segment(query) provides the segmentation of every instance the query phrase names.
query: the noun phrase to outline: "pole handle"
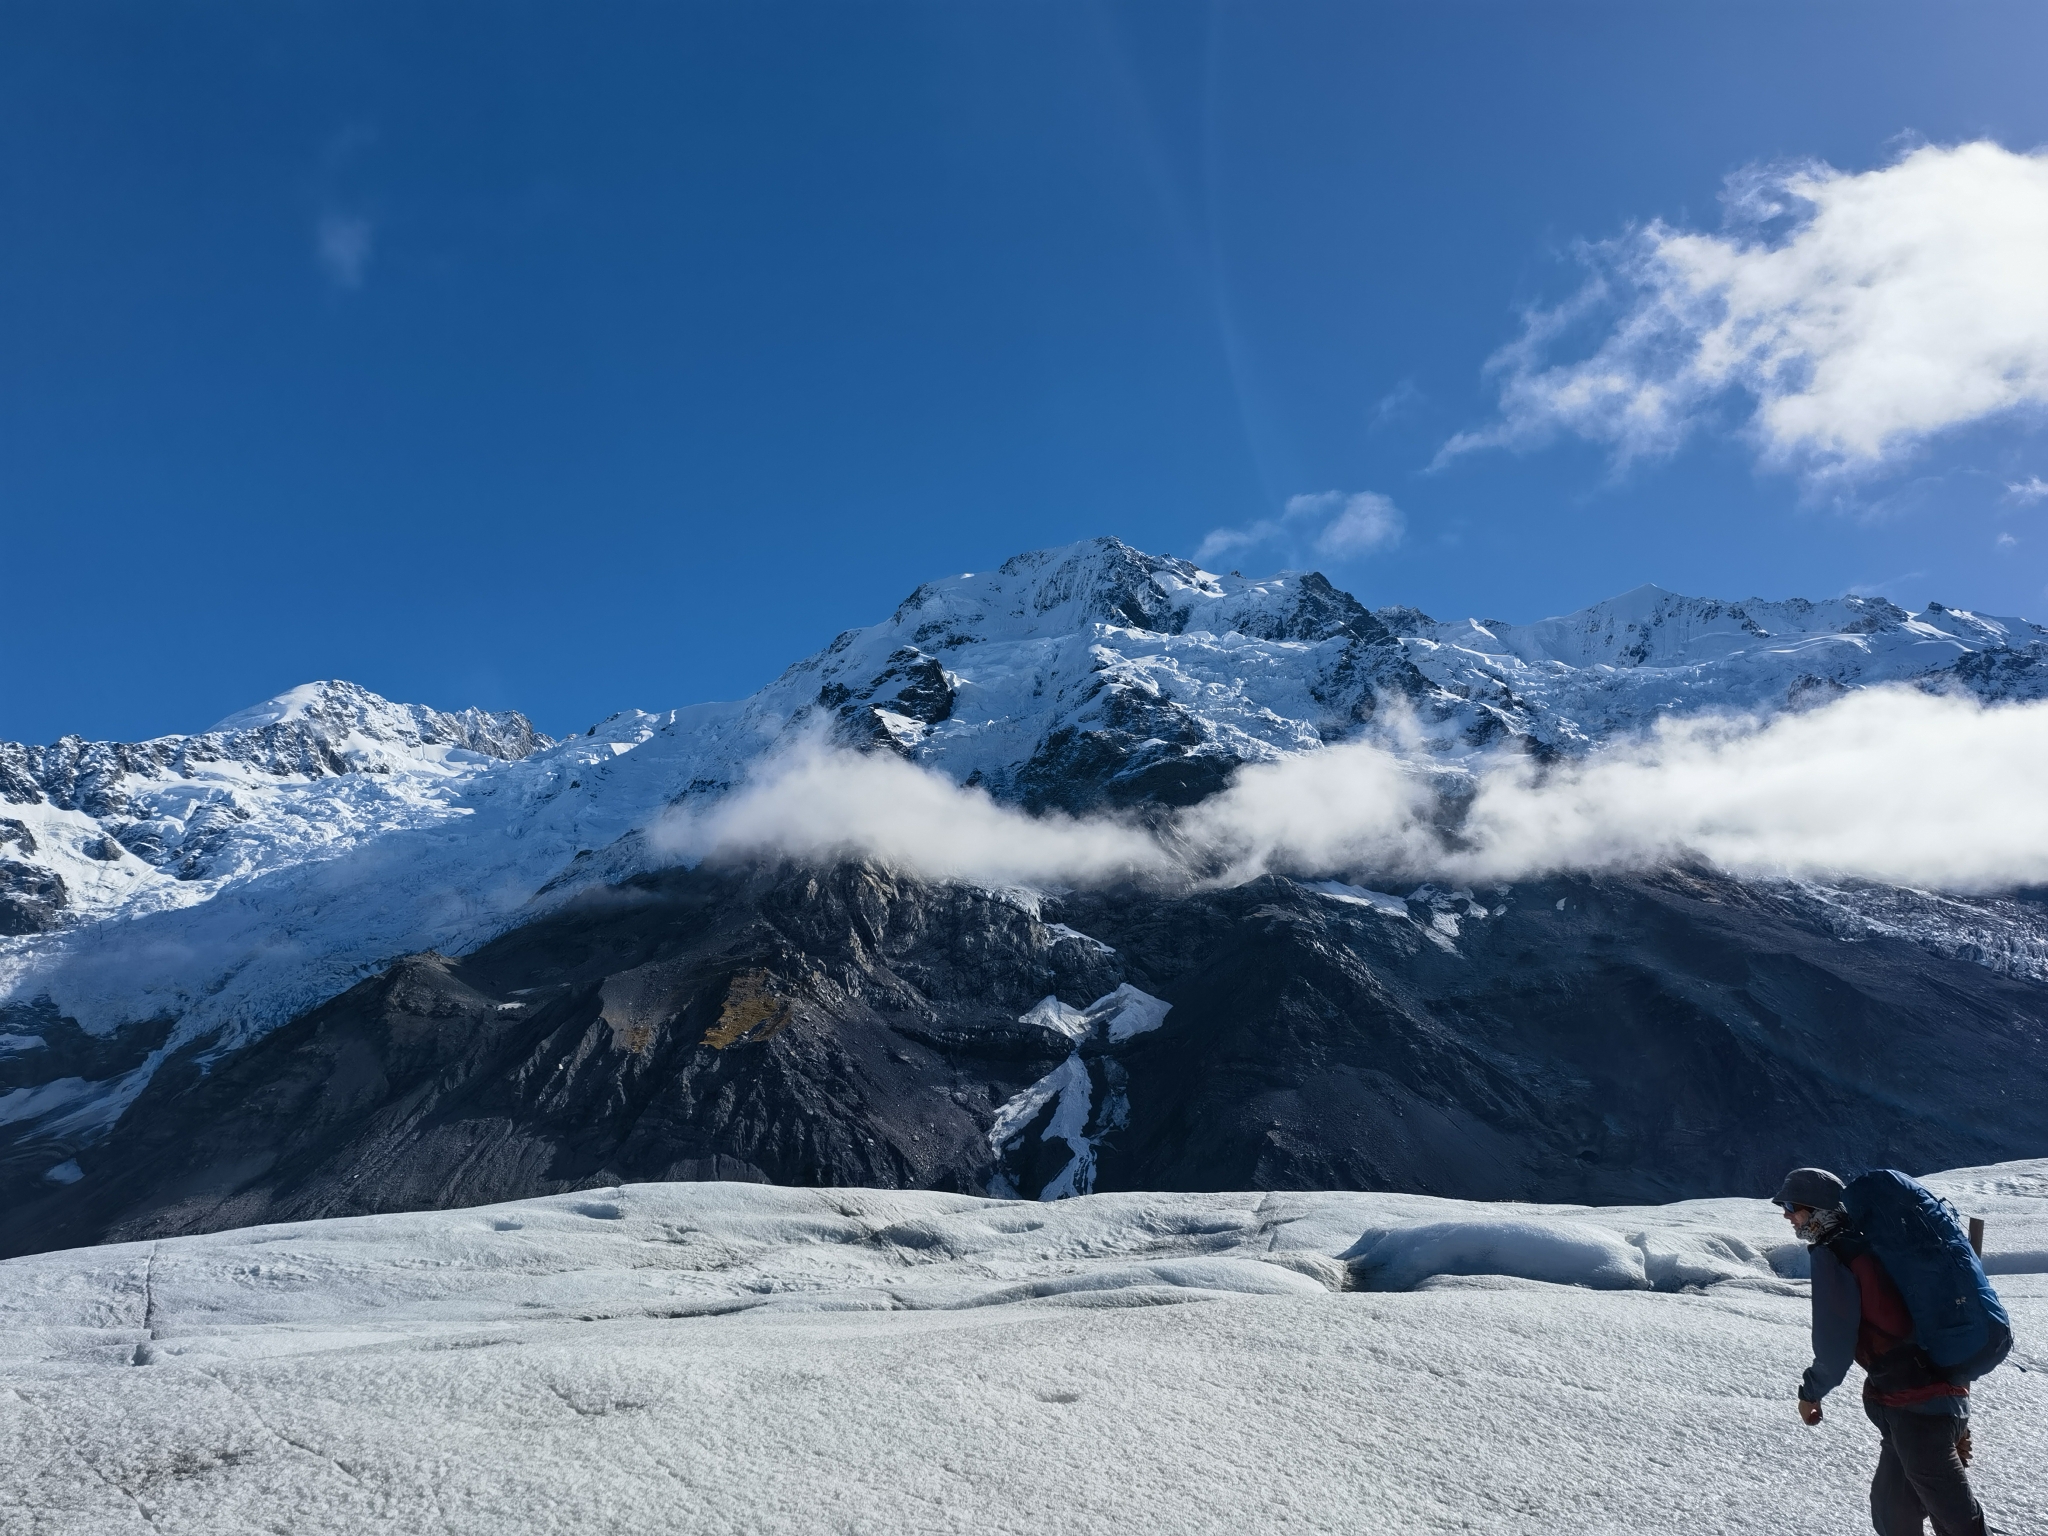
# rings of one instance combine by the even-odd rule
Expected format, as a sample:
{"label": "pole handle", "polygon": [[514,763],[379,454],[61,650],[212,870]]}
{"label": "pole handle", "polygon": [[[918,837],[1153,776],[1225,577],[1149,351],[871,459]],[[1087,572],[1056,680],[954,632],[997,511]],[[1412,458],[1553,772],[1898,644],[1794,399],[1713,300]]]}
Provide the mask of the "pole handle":
{"label": "pole handle", "polygon": [[1968,1239],[1974,1252],[1981,1259],[1984,1251],[1985,1223],[1982,1217],[1970,1217],[1968,1223]]}

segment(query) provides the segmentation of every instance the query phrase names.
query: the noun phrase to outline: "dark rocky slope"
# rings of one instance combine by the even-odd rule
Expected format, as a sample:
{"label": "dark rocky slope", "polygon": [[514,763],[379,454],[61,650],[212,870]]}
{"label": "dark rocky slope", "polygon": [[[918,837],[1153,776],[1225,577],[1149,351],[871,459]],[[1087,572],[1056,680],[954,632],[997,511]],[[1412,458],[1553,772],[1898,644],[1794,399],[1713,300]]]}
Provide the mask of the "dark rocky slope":
{"label": "dark rocky slope", "polygon": [[[623,1181],[720,1178],[985,1191],[998,1178],[1034,1195],[1083,1157],[1094,1189],[1394,1188],[1463,1196],[1619,1201],[1762,1192],[1790,1164],[1956,1166],[2048,1151],[2048,989],[1894,938],[1846,942],[1784,895],[1702,874],[1561,880],[1472,897],[1427,894],[1400,917],[1272,877],[1230,891],[1170,897],[1128,891],[1030,903],[848,867],[831,872],[679,870],[594,894],[467,957],[414,956],[223,1060],[175,1055],[63,1186],[44,1175],[64,1147],[14,1147],[0,1173],[0,1254],[268,1221],[469,1204]],[[1162,1028],[1119,1042],[1019,1021],[1047,993],[1081,1008],[1126,982],[1173,1004]],[[999,1149],[988,1138],[999,1109],[1058,1069],[1087,1103],[1076,1145],[1077,1101],[1052,1098]]]}

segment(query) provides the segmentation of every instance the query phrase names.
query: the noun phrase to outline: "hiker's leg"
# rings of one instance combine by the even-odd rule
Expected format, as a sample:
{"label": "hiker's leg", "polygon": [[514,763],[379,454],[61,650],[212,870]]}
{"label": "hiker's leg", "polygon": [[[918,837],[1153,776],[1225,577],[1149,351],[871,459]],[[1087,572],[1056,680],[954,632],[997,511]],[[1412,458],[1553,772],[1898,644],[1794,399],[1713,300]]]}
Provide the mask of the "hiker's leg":
{"label": "hiker's leg", "polygon": [[1877,1412],[1871,1412],[1882,1437],[1880,1455],[1871,1485],[1870,1498],[1872,1526],[1878,1536],[1925,1536],[1925,1512],[1906,1476],[1889,1431]]}
{"label": "hiker's leg", "polygon": [[1881,1435],[1881,1448],[1870,1491],[1871,1521],[1877,1536],[1925,1536],[1925,1513],[1912,1486],[1908,1481],[1890,1430],[1888,1411],[1867,1399],[1862,1403],[1866,1413]]}
{"label": "hiker's leg", "polygon": [[1931,1519],[1936,1536],[1979,1536],[1984,1530],[1982,1514],[1956,1451],[1956,1441],[1966,1421],[1950,1415],[1884,1409],[1886,1446],[1894,1453],[1918,1505]]}

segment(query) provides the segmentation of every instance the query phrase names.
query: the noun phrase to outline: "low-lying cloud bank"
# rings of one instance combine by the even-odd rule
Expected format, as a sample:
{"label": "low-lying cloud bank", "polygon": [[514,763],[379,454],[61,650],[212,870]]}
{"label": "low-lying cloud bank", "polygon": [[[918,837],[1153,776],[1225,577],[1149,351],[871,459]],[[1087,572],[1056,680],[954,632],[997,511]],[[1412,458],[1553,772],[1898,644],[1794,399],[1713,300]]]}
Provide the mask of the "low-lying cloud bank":
{"label": "low-lying cloud bank", "polygon": [[2048,883],[2048,703],[1993,706],[1901,688],[1851,693],[1823,708],[1764,721],[1720,716],[1667,721],[1653,734],[1547,770],[1520,756],[1493,758],[1466,772],[1374,742],[1350,743],[1242,770],[1228,790],[1150,830],[1120,817],[1033,816],[898,759],[811,746],[768,763],[752,782],[703,811],[675,816],[655,830],[656,845],[683,862],[768,857],[818,862],[867,857],[921,878],[1002,885],[1237,883],[1264,873],[1373,875],[1493,883],[1568,871],[1622,871],[1700,860],[1743,876],[1851,878],[1962,891]]}
{"label": "low-lying cloud bank", "polygon": [[1116,820],[1037,816],[998,803],[986,794],[884,753],[864,754],[809,743],[767,762],[753,780],[702,812],[676,814],[653,829],[655,847],[686,862],[779,856],[812,863],[866,857],[923,878],[1000,885],[1090,885],[1166,877],[1173,867],[1158,840],[1135,826]]}

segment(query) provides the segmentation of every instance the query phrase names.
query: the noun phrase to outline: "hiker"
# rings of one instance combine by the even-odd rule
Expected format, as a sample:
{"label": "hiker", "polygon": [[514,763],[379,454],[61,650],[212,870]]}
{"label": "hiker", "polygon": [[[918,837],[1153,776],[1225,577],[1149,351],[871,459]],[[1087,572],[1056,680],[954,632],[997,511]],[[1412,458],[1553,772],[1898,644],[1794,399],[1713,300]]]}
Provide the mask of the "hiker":
{"label": "hiker", "polygon": [[[1802,1377],[1797,1411],[1809,1427],[1822,1422],[1821,1400],[1844,1379],[1852,1359],[1866,1370],[1863,1404],[1883,1443],[1871,1487],[1871,1517],[1878,1536],[1919,1536],[1930,1518],[1937,1536],[1985,1536],[1986,1524],[1965,1472],[1971,1456],[1968,1382],[1999,1363],[2011,1346],[2010,1324],[1949,1208],[1908,1176],[1887,1170],[1862,1176],[1849,1185],[1827,1170],[1804,1168],[1790,1172],[1774,1199],[1811,1253],[1813,1362]],[[1917,1299],[1923,1315],[1949,1319],[1941,1325],[1916,1329],[1913,1304]]]}

